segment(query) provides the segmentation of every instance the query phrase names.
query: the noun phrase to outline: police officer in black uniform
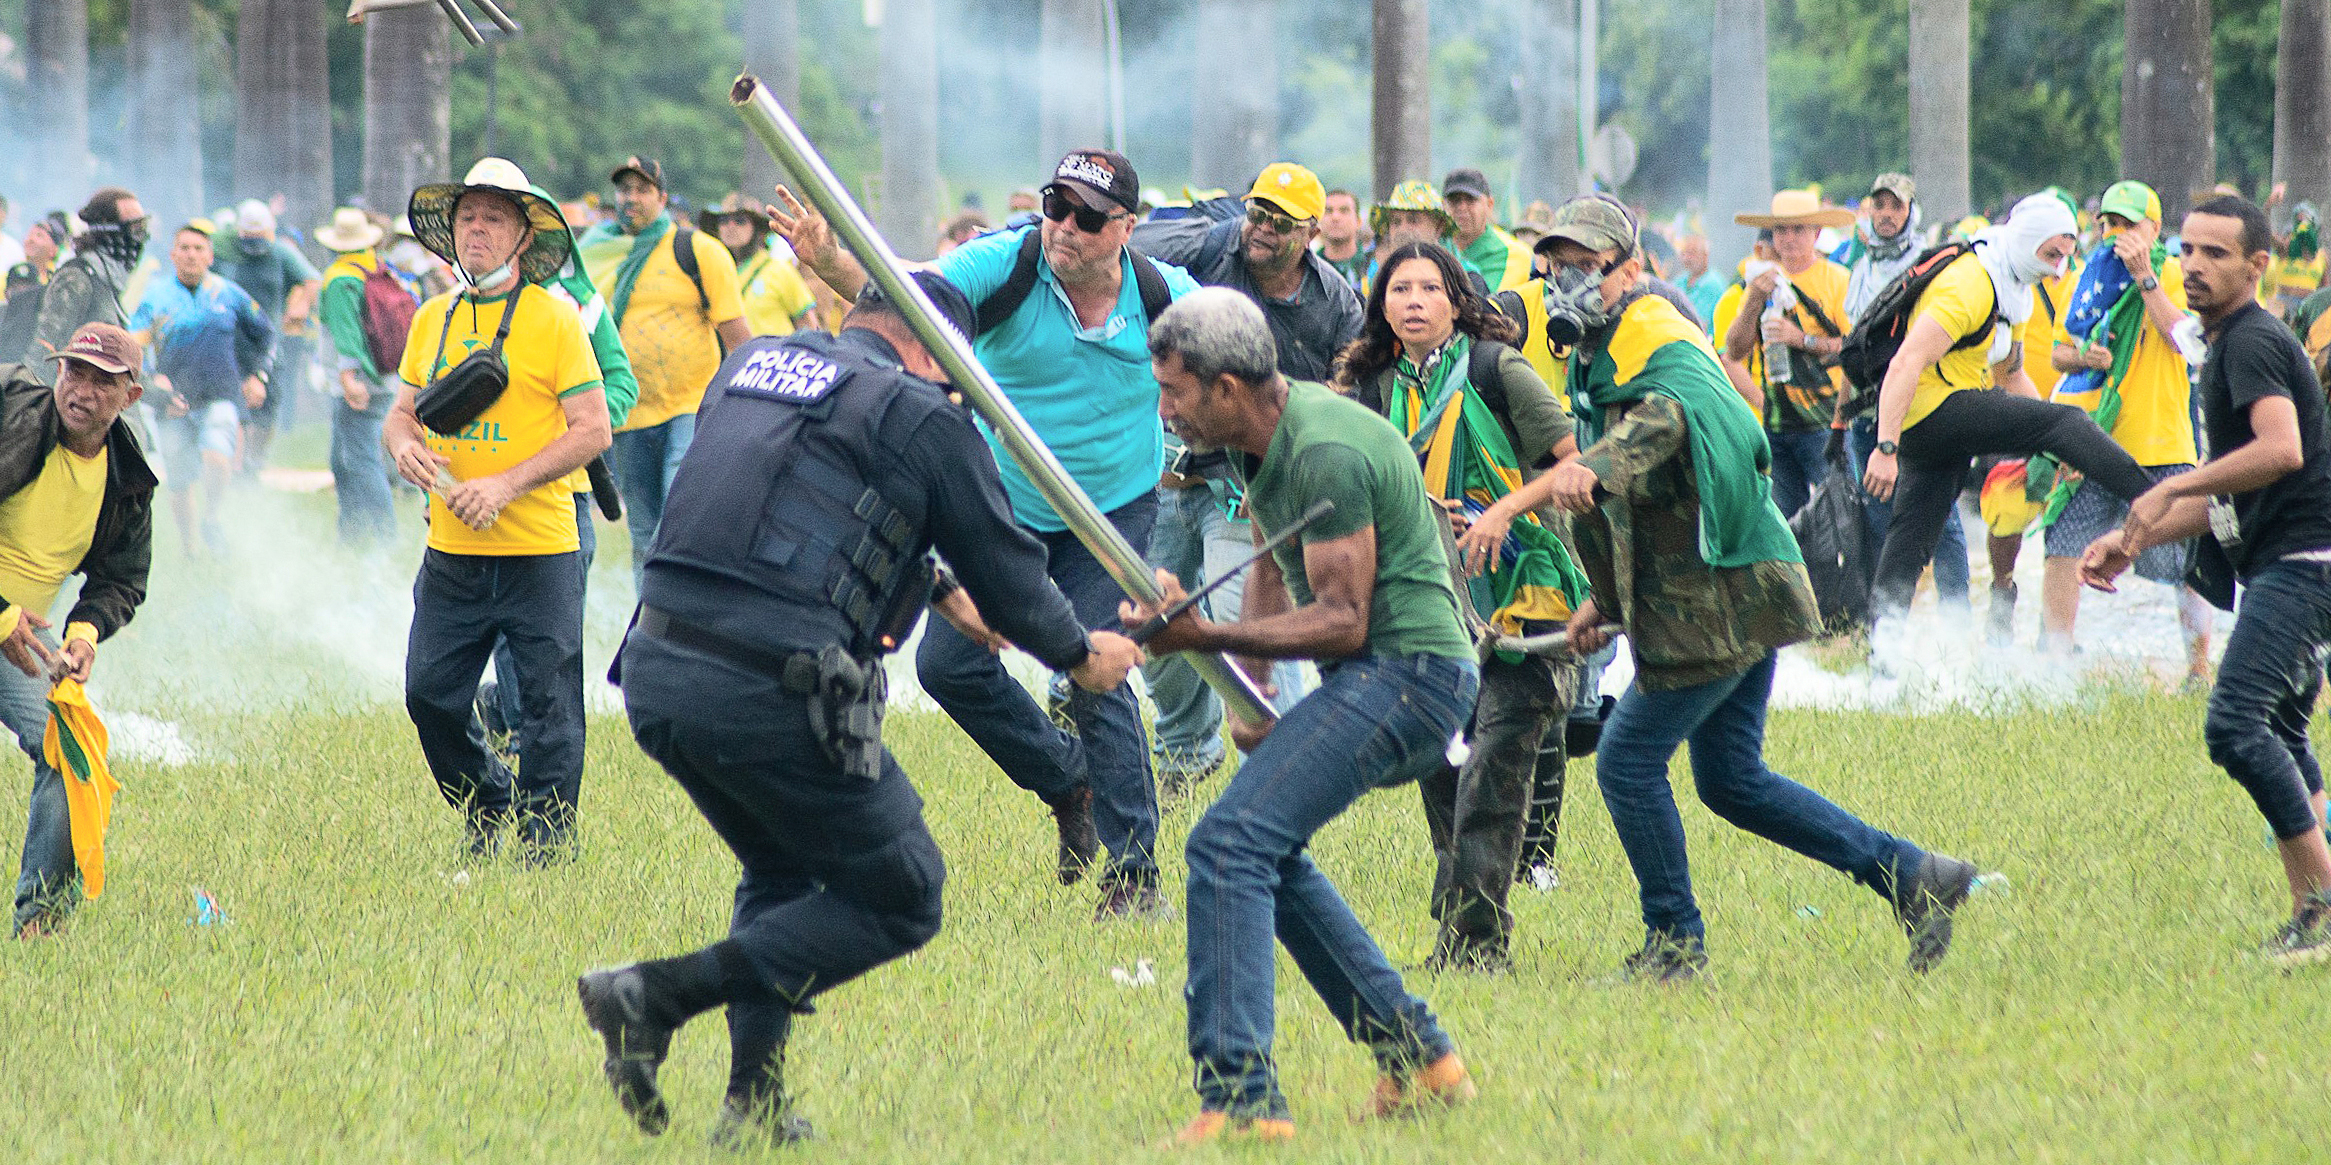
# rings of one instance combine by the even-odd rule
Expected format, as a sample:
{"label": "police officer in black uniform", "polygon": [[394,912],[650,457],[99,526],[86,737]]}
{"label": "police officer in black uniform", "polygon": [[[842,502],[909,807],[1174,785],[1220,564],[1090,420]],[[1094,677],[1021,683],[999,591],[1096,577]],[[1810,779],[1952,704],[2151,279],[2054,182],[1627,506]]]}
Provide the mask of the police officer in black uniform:
{"label": "police officer in black uniform", "polygon": [[[1122,635],[1084,629],[1047,576],[1041,545],[1014,521],[992,456],[968,414],[935,384],[945,376],[893,305],[870,283],[837,337],[815,332],[755,339],[729,354],[703,399],[695,443],[678,471],[643,577],[638,618],[618,657],[619,678],[638,743],[682,785],[743,866],[728,938],[688,955],[589,972],[577,981],[584,1013],[606,1042],[605,1072],[621,1104],[650,1135],[669,1123],[656,1075],[674,1031],[694,1014],[727,1004],[733,1066],[715,1142],[800,1139],[809,1130],[787,1107],[780,1074],[789,1025],[815,995],[924,945],[940,928],[943,863],[907,777],[879,740],[884,695],[880,657],[902,643],[928,600],[976,640],[997,648],[1007,639],[1094,692],[1116,688],[1143,653]],[[952,323],[968,335],[974,312],[960,289],[923,271],[914,278]],[[961,587],[931,562],[934,544]]]}

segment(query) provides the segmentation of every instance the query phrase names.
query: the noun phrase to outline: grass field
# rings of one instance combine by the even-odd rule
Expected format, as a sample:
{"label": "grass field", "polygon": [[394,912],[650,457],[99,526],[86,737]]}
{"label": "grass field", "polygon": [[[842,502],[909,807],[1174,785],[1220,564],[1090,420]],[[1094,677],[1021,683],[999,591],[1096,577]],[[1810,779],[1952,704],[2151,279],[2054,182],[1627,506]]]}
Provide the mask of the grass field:
{"label": "grass field", "polygon": [[[1607,983],[1640,934],[1632,883],[1585,763],[1573,769],[1558,891],[1518,894],[1517,971],[1506,978],[1410,975],[1458,1040],[1484,1091],[1472,1109],[1388,1127],[1351,1124],[1371,1072],[1282,959],[1278,1055],[1301,1132],[1295,1147],[1200,1153],[1200,1159],[1339,1161],[2231,1161],[2309,1159],[2320,1153],[2322,976],[2270,972],[2253,952],[2287,907],[2267,833],[2247,799],[2202,756],[2198,699],[2094,688],[2069,703],[1999,716],[1777,712],[1770,732],[1773,764],[1888,828],[2008,874],[2012,889],[1971,902],[1949,961],[1922,980],[1901,970],[1905,943],[1878,899],[1824,868],[1728,829],[1696,804],[1678,767],[1713,966],[1702,982],[1667,989]],[[683,1030],[665,1075],[677,1119],[660,1141],[640,1137],[608,1097],[571,985],[581,968],[697,946],[723,931],[735,868],[722,847],[611,713],[592,719],[580,864],[541,873],[490,863],[457,878],[458,818],[438,800],[395,695],[403,628],[396,615],[416,551],[369,560],[298,548],[329,542],[329,496],[244,498],[235,564],[186,565],[163,528],[151,604],[100,656],[98,697],[125,736],[106,892],[57,939],[0,947],[0,1155],[32,1162],[699,1161],[727,1068],[724,1026],[711,1015]],[[823,1139],[789,1153],[835,1161],[1141,1161],[1189,1113],[1179,924],[1092,924],[1090,891],[1052,883],[1050,819],[939,716],[906,712],[891,720],[890,743],[919,785],[950,867],[946,929],[928,949],[831,995],[797,1028],[790,1079]],[[1405,788],[1369,798],[1317,838],[1316,856],[1400,964],[1429,952],[1428,857],[1416,796]],[[628,594],[619,535],[601,554],[591,664],[602,667]],[[1161,844],[1175,901],[1188,806],[1168,817]],[[192,886],[213,892],[232,924],[193,926]],[[1121,987],[1108,971],[1148,958],[1156,985]]]}

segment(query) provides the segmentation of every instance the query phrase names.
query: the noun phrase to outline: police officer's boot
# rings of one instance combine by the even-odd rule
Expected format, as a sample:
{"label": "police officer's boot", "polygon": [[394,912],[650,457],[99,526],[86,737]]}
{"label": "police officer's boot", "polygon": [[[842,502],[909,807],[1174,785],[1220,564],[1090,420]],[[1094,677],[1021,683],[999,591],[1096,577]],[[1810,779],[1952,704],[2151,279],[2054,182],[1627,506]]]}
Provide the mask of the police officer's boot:
{"label": "police officer's boot", "polygon": [[1057,875],[1062,885],[1075,884],[1098,857],[1100,845],[1092,813],[1092,792],[1089,785],[1045,802],[1055,818],[1058,838],[1057,859]]}
{"label": "police officer's boot", "polygon": [[579,999],[589,1025],[602,1034],[606,1052],[603,1071],[621,1106],[648,1135],[660,1135],[669,1124],[669,1111],[658,1085],[658,1072],[669,1050],[673,1033],[691,1017],[725,1001],[725,980],[744,957],[731,939],[685,956],[587,972],[576,980]]}
{"label": "police officer's boot", "polygon": [[709,1140],[714,1147],[739,1152],[814,1139],[810,1121],[795,1113],[783,1086],[784,1063],[795,1010],[782,1004],[732,1001],[727,1009],[731,1048],[731,1073],[722,1106]]}

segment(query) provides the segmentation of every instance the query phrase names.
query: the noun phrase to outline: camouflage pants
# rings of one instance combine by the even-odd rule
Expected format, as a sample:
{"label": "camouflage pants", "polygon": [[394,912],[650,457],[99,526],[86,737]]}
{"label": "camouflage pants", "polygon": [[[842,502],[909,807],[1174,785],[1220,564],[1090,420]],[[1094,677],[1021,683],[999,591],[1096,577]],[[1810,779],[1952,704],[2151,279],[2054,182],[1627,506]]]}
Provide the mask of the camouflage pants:
{"label": "camouflage pants", "polygon": [[[1573,702],[1579,669],[1573,663],[1532,657],[1512,665],[1493,658],[1483,666],[1480,692],[1469,732],[1471,755],[1461,769],[1444,765],[1418,782],[1437,862],[1430,909],[1441,925],[1436,949],[1443,958],[1475,955],[1504,956],[1513,930],[1513,917],[1506,904],[1521,854],[1525,822],[1540,764],[1562,765],[1560,738],[1563,722]],[[1557,747],[1541,760],[1540,743],[1551,730]]]}

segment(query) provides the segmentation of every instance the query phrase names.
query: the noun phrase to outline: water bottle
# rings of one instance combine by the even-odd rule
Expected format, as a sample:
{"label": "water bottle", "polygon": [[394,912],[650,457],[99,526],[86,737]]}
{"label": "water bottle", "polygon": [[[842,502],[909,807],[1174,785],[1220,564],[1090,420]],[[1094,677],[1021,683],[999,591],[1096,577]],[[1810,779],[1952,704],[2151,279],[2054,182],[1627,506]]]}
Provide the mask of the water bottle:
{"label": "water bottle", "polygon": [[1785,318],[1788,309],[1794,305],[1796,295],[1784,273],[1778,279],[1768,298],[1762,316],[1762,321],[1768,337],[1764,344],[1764,366],[1767,383],[1782,384],[1788,382],[1791,365],[1789,344],[1769,338],[1771,325]]}

